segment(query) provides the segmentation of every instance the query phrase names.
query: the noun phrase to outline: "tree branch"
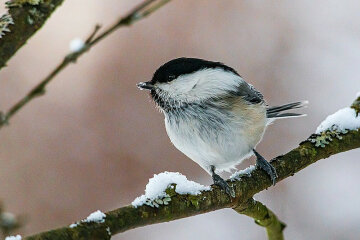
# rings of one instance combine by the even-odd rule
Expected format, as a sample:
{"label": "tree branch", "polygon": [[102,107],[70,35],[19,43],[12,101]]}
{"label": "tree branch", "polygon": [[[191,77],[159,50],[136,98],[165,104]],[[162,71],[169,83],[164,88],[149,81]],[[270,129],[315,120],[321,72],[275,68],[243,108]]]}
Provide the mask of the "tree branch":
{"label": "tree branch", "polygon": [[[237,197],[231,198],[216,186],[212,185],[211,191],[204,191],[198,195],[181,195],[176,193],[174,188],[169,188],[165,191],[172,198],[168,205],[162,205],[157,208],[144,205],[136,208],[130,205],[106,213],[106,217],[104,223],[89,223],[81,222],[75,228],[65,227],[46,232],[41,233],[25,238],[26,240],[59,239],[110,239],[111,235],[119,233],[135,228],[147,225],[175,220],[217,210],[224,208],[233,208],[241,213],[246,214],[259,220],[259,223],[267,226],[268,221],[272,222],[275,226],[268,227],[268,234],[274,236],[278,231],[283,229],[283,225],[280,221],[276,220],[274,215],[261,204],[256,202],[254,203],[247,201],[255,194],[266,189],[272,185],[271,181],[265,172],[257,168],[248,175],[242,176],[237,180],[227,182],[234,188]],[[349,131],[338,138],[333,139],[323,147],[316,147],[314,143],[310,142],[308,139],[300,143],[298,147],[283,155],[274,158],[271,162],[278,174],[278,182],[294,174],[304,168],[319,160],[327,158],[335,154],[351,150],[356,148],[360,148],[360,129]],[[250,210],[256,207],[261,207],[261,213],[255,213]],[[354,103],[352,107],[360,105],[360,97]],[[262,215],[268,211],[270,220]],[[243,206],[247,206],[248,210],[244,210]]]}
{"label": "tree branch", "polygon": [[36,31],[40,29],[55,10],[59,6],[62,4],[63,0],[48,0],[36,5],[25,3],[18,6],[9,6],[9,10],[8,13],[12,19],[13,23],[7,27],[11,31],[3,35],[0,42],[0,69],[5,66],[8,60],[25,44],[28,39],[34,35]]}
{"label": "tree branch", "polygon": [[96,37],[95,36],[101,26],[96,26],[94,31],[88,38],[84,43],[84,46],[78,51],[69,53],[55,69],[46,77],[39,83],[25,96],[21,99],[15,104],[4,114],[0,114],[0,128],[7,124],[12,117],[22,108],[35,98],[44,95],[46,85],[65,68],[71,63],[75,63],[79,57],[92,48],[96,44],[119,28],[124,26],[128,26],[148,16],[164,5],[171,0],[147,0],[138,6],[134,8],[131,12],[124,17],[120,19],[114,24],[104,31],[103,33]]}
{"label": "tree branch", "polygon": [[235,211],[241,214],[254,218],[256,224],[266,228],[267,233],[268,237],[268,240],[284,240],[283,231],[286,225],[277,218],[277,216],[264,205],[252,198],[246,202],[245,206],[240,205],[234,208]]}

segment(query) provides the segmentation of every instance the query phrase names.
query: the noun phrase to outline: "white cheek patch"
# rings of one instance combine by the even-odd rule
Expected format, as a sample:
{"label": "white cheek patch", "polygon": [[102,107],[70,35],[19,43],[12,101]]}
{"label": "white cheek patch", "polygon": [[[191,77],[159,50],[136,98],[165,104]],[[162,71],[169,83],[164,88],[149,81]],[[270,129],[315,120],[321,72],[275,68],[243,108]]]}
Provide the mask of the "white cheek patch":
{"label": "white cheek patch", "polygon": [[164,91],[168,96],[172,98],[174,97],[178,100],[183,101],[199,101],[218,96],[223,94],[229,91],[235,90],[244,80],[239,76],[229,71],[225,71],[220,68],[216,68],[212,69],[205,69],[198,71],[194,73],[183,75],[174,80],[169,83],[165,83],[157,84],[157,87]]}
{"label": "white cheek patch", "polygon": [[[165,91],[171,96],[180,96],[189,92],[197,83],[198,79],[196,78],[188,77],[188,75],[183,75],[185,76],[181,76],[168,83],[164,83],[158,84],[157,85],[160,89]],[[193,74],[188,74],[191,75]]]}

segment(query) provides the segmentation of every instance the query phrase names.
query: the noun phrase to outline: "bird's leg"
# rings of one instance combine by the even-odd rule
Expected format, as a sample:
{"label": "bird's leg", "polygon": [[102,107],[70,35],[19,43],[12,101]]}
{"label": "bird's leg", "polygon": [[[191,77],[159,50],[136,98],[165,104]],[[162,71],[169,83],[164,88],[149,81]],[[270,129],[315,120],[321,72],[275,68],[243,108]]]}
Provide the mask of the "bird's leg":
{"label": "bird's leg", "polygon": [[266,161],[254,148],[253,151],[257,159],[256,162],[256,166],[263,170],[268,174],[272,181],[273,186],[274,185],[276,184],[276,180],[278,176],[274,167],[267,161]]}
{"label": "bird's leg", "polygon": [[217,174],[215,172],[215,166],[211,166],[211,170],[212,178],[214,182],[215,185],[217,185],[224,190],[229,195],[234,198],[235,196],[235,192],[233,188],[229,186],[229,184],[222,178]]}

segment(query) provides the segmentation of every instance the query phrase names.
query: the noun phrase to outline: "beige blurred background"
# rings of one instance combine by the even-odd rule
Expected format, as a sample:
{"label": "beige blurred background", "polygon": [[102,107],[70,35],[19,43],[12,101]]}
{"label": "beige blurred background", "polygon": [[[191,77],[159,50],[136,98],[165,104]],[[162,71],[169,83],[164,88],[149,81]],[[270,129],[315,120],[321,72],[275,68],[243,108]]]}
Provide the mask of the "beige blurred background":
{"label": "beige blurred background", "polygon": [[[149,178],[162,171],[177,171],[202,184],[211,184],[211,178],[203,170],[173,147],[168,139],[163,124],[163,116],[156,110],[145,92],[138,91],[135,84],[140,81],[149,80],[158,66],[171,59],[182,56],[199,57],[223,62],[237,69],[244,78],[262,91],[270,105],[305,99],[310,101],[307,118],[278,121],[270,127],[258,149],[268,159],[288,151],[310,135],[325,116],[351,103],[360,89],[360,2],[355,0],[337,1],[284,1],[233,0],[223,1],[208,0],[188,1],[174,0],[153,15],[129,28],[120,29],[60,74],[48,87],[46,95],[29,104],[12,119],[10,125],[0,130],[0,199],[10,212],[27,215],[29,222],[18,232],[25,235],[72,223],[98,209],[105,211],[126,205],[143,192]],[[359,239],[360,203],[359,150],[353,150],[319,162],[256,196],[277,213],[288,226],[285,231],[286,239]],[[119,0],[68,0],[56,11],[43,28],[8,63],[8,67],[0,72],[0,109],[5,111],[54,68],[69,50],[69,42],[75,38],[88,36],[96,22],[108,26],[140,1]],[[231,210],[223,210],[212,213],[167,223],[140,228],[118,235],[113,239],[208,239],[265,239],[265,230],[254,224],[252,219],[238,214]],[[255,162],[252,158],[238,167],[242,168]]]}

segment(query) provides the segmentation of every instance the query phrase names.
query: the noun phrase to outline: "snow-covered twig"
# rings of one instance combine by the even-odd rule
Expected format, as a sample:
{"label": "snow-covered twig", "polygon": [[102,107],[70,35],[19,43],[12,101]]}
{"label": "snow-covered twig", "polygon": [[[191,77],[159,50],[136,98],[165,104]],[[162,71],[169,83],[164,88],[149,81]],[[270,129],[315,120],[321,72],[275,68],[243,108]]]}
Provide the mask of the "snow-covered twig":
{"label": "snow-covered twig", "polygon": [[0,203],[0,236],[8,236],[23,225],[24,219],[21,217],[16,216],[12,213],[4,211],[3,212],[3,208]]}

